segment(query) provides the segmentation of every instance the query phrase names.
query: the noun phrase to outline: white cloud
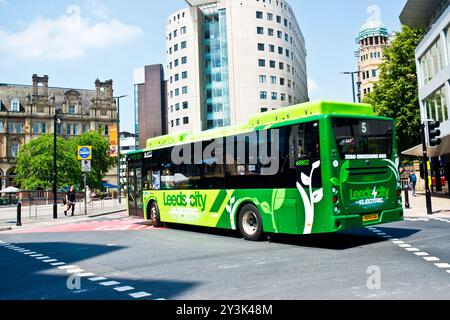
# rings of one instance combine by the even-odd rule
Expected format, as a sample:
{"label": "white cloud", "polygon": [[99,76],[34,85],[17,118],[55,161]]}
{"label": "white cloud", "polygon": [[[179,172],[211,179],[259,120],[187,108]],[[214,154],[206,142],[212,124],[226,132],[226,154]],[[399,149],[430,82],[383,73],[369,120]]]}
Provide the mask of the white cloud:
{"label": "white cloud", "polygon": [[94,23],[87,19],[82,17],[80,7],[71,4],[67,9],[65,14],[53,20],[40,17],[30,23],[24,30],[17,32],[11,32],[0,29],[0,53],[8,54],[20,59],[31,60],[63,60],[76,59],[84,56],[89,49],[101,49],[135,39],[142,34],[142,29],[136,26],[125,24],[116,19],[110,19],[105,21]]}
{"label": "white cloud", "polygon": [[310,95],[318,92],[320,88],[319,87],[316,81],[312,79],[308,79],[307,81],[308,87],[308,91]]}

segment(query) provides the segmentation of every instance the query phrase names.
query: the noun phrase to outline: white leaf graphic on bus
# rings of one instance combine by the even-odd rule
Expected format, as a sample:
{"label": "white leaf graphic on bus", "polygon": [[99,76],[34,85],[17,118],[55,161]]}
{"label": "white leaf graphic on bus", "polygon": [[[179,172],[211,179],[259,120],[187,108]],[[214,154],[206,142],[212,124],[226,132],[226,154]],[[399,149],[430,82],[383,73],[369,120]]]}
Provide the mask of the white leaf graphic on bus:
{"label": "white leaf graphic on bus", "polygon": [[230,216],[230,223],[233,230],[235,230],[236,229],[234,216],[233,213],[234,211],[235,197],[232,197],[233,192],[227,191],[227,193],[229,200],[229,204],[226,205],[226,210]]}
{"label": "white leaf graphic on bus", "polygon": [[315,209],[314,204],[320,202],[323,198],[323,188],[317,190],[313,192],[312,189],[312,179],[315,169],[319,168],[321,163],[320,160],[313,164],[310,177],[303,173],[301,175],[301,179],[302,183],[306,186],[309,192],[309,196],[303,186],[297,181],[297,189],[298,189],[303,201],[305,212],[305,223],[304,230],[303,234],[311,234],[314,221]]}

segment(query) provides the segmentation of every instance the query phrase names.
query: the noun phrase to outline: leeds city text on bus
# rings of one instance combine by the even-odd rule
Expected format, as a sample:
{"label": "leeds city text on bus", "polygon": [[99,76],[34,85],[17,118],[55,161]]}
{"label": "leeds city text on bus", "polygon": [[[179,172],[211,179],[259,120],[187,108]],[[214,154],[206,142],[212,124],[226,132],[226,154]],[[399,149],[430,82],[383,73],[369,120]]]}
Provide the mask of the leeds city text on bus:
{"label": "leeds city text on bus", "polygon": [[128,153],[128,214],[151,220],[154,226],[160,226],[163,222],[239,230],[246,240],[258,240],[263,233],[306,234],[328,233],[365,226],[402,220],[403,216],[394,120],[376,116],[371,105],[330,102],[312,102],[254,116],[249,122],[239,126],[217,129],[195,134],[183,133],[148,140],[146,149]]}

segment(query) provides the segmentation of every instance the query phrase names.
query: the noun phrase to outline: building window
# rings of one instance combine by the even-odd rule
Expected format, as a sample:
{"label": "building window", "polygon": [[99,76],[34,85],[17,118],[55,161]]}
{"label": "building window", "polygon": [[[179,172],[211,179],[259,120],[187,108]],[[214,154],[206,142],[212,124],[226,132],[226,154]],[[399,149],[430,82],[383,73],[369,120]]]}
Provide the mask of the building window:
{"label": "building window", "polygon": [[261,91],[260,94],[260,99],[265,100],[267,99],[267,92],[265,91]]}
{"label": "building window", "polygon": [[274,36],[274,29],[270,28],[268,28],[268,35],[270,36]]}
{"label": "building window", "polygon": [[75,109],[76,111],[75,105],[69,105],[68,112],[68,113],[73,115],[74,113],[75,115]]}
{"label": "building window", "polygon": [[256,11],[256,18],[259,19],[263,19],[263,12],[259,11]]}
{"label": "building window", "polygon": [[37,134],[39,133],[40,123],[34,123],[33,128],[33,133]]}
{"label": "building window", "polygon": [[283,33],[281,31],[277,31],[277,37],[280,39],[282,39]]}
{"label": "building window", "polygon": [[188,102],[186,101],[184,102],[183,103],[183,109],[188,109]]}
{"label": "building window", "polygon": [[267,13],[267,20],[272,21],[273,21],[273,14],[271,13]]}
{"label": "building window", "polygon": [[260,35],[264,34],[264,28],[262,27],[257,27],[257,34],[261,34]]}
{"label": "building window", "polygon": [[20,101],[16,99],[15,99],[11,101],[11,112],[20,112]]}
{"label": "building window", "polygon": [[279,68],[280,70],[284,70],[284,63],[280,62],[279,64]]}
{"label": "building window", "polygon": [[278,53],[282,55],[283,53],[283,48],[282,47],[278,47]]}
{"label": "building window", "polygon": [[181,62],[182,64],[186,64],[187,62],[187,56],[185,56],[181,58]]}
{"label": "building window", "polygon": [[180,44],[181,49],[185,49],[187,47],[187,43],[188,42],[185,41],[181,42],[181,46]]}
{"label": "building window", "polygon": [[372,76],[373,78],[377,77],[377,70],[376,69],[372,69]]}
{"label": "building window", "polygon": [[278,98],[278,94],[276,92],[272,92],[271,95],[271,99],[273,100],[277,100]]}
{"label": "building window", "polygon": [[181,104],[177,103],[175,105],[175,110],[178,111],[180,110],[180,105]]}
{"label": "building window", "polygon": [[0,121],[0,133],[4,133],[4,125],[3,121]]}
{"label": "building window", "polygon": [[275,68],[276,66],[276,65],[275,61],[271,60],[270,61],[270,68]]}
{"label": "building window", "polygon": [[187,94],[188,92],[188,87],[186,86],[185,85],[182,89],[182,94]]}
{"label": "building window", "polygon": [[19,150],[19,144],[15,143],[11,143],[10,146],[11,157],[13,158],[17,158]]}
{"label": "building window", "polygon": [[430,81],[437,73],[443,69],[444,65],[444,50],[442,47],[442,42],[440,37],[430,48],[419,61],[421,66],[422,72],[422,85],[424,85]]}
{"label": "building window", "polygon": [[180,119],[178,119],[180,118],[176,119],[176,126],[179,126],[180,124]]}
{"label": "building window", "polygon": [[277,77],[275,76],[271,76],[271,84],[277,84]]}
{"label": "building window", "polygon": [[265,84],[266,82],[266,76],[264,75],[260,75],[259,78],[259,83],[261,84]]}
{"label": "building window", "polygon": [[182,79],[187,79],[188,75],[188,73],[189,72],[185,71],[183,72],[182,73]]}
{"label": "building window", "polygon": [[175,83],[177,81],[179,81],[179,74],[175,74],[174,79]]}
{"label": "building window", "polygon": [[179,61],[180,60],[176,59],[174,61],[174,67],[178,67],[179,63]]}
{"label": "building window", "polygon": [[176,88],[175,91],[175,96],[179,96],[179,88]]}
{"label": "building window", "polygon": [[189,124],[189,117],[184,117],[183,119],[183,123],[184,125]]}
{"label": "building window", "polygon": [[82,127],[82,133],[86,133],[88,131],[88,127],[87,124],[83,124]]}
{"label": "building window", "polygon": [[273,45],[269,45],[269,52],[274,53],[275,51],[275,46]]}
{"label": "building window", "polygon": [[276,19],[277,23],[281,23],[282,19],[280,15],[279,17],[277,14]]}
{"label": "building window", "polygon": [[171,120],[171,125],[172,129],[174,126],[174,122],[175,121]]}
{"label": "building window", "polygon": [[265,45],[262,43],[258,43],[258,50],[260,51],[264,51],[265,49]]}
{"label": "building window", "polygon": [[259,59],[258,62],[259,67],[265,67],[265,60],[263,59]]}
{"label": "building window", "polygon": [[268,108],[261,108],[261,113],[264,113],[268,111]]}
{"label": "building window", "polygon": [[281,96],[281,101],[285,101],[286,99],[286,95],[282,93]]}
{"label": "building window", "polygon": [[426,109],[427,118],[432,120],[441,122],[448,121],[449,117],[447,102],[447,96],[446,92],[445,87],[441,87],[441,88],[433,93],[426,99],[424,104]]}
{"label": "building window", "polygon": [[186,27],[181,27],[180,30],[180,34],[185,34],[186,32]]}

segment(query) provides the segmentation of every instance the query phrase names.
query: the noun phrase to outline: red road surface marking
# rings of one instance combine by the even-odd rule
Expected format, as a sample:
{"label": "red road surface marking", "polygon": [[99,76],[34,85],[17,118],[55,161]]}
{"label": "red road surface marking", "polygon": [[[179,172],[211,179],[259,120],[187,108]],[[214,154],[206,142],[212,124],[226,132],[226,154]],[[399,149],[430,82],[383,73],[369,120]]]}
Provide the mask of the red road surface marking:
{"label": "red road surface marking", "polygon": [[124,218],[126,219],[103,221],[87,221],[79,223],[67,224],[58,226],[54,226],[41,228],[36,228],[24,230],[19,230],[13,232],[15,233],[55,233],[76,232],[111,231],[144,231],[161,229],[163,228],[155,228],[149,225],[149,222],[141,219],[131,218]]}

